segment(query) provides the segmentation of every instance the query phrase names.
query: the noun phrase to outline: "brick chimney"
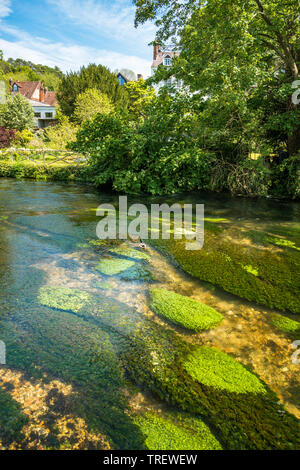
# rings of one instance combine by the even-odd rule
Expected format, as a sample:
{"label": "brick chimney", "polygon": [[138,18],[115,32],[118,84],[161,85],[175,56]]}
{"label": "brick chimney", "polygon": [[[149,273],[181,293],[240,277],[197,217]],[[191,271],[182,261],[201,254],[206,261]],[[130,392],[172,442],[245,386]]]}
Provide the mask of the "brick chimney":
{"label": "brick chimney", "polygon": [[45,94],[45,90],[43,86],[43,82],[42,81],[41,86],[39,92],[39,100],[40,102],[44,102]]}
{"label": "brick chimney", "polygon": [[160,45],[159,45],[156,43],[154,43],[154,53],[153,57],[154,61],[157,59],[161,52],[161,48]]}

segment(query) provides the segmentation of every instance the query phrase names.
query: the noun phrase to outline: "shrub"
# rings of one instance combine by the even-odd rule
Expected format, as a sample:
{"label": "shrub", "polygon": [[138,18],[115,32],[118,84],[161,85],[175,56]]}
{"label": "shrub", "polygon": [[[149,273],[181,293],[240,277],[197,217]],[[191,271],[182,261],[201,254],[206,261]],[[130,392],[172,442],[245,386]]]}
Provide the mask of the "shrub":
{"label": "shrub", "polygon": [[263,165],[262,159],[254,160],[250,160],[246,159],[232,166],[227,178],[228,184],[228,188],[232,194],[246,195],[251,196],[267,196],[271,184],[271,172],[265,167]]}
{"label": "shrub", "polygon": [[0,127],[0,148],[5,148],[9,147],[16,137],[16,133],[15,130],[9,129],[4,128],[6,127]]}
{"label": "shrub", "polygon": [[16,140],[15,144],[18,146],[24,147],[31,142],[34,137],[34,134],[29,130],[26,129],[22,131],[18,131],[16,134]]}
{"label": "shrub", "polygon": [[5,104],[3,111],[1,115],[1,122],[3,126],[10,129],[14,129],[20,131],[33,129],[34,125],[34,112],[32,106],[26,98],[19,94],[9,98]]}
{"label": "shrub", "polygon": [[173,323],[177,324],[191,330],[198,331],[211,329],[219,325],[223,321],[223,316],[212,308],[193,299],[159,288],[152,288],[150,292],[151,298],[151,309],[155,312]]}
{"label": "shrub", "polygon": [[40,180],[69,181],[81,181],[87,182],[89,179],[89,170],[85,167],[79,167],[62,164],[42,165],[24,161],[11,163],[3,160],[0,163],[0,176],[7,177],[12,177],[20,179],[24,178]]}
{"label": "shrub", "polygon": [[71,123],[67,117],[61,116],[59,122],[57,125],[46,128],[44,132],[44,140],[49,148],[54,149],[63,150],[67,148],[71,143],[75,141],[78,129],[75,125]]}
{"label": "shrub", "polygon": [[103,115],[98,114],[92,121],[86,122],[78,133],[76,141],[69,148],[90,155],[90,163],[94,176],[94,182],[97,187],[108,185],[118,192],[162,194],[188,190],[204,189],[209,187],[211,167],[214,155],[197,148],[181,130],[177,130],[175,121],[167,126],[164,132],[161,123],[155,127],[155,121],[153,116],[147,120],[136,125],[129,122],[126,115],[115,114]]}
{"label": "shrub", "polygon": [[284,160],[282,164],[277,166],[272,169],[272,193],[278,196],[283,196],[289,198],[295,199],[300,197],[300,152],[298,155]]}

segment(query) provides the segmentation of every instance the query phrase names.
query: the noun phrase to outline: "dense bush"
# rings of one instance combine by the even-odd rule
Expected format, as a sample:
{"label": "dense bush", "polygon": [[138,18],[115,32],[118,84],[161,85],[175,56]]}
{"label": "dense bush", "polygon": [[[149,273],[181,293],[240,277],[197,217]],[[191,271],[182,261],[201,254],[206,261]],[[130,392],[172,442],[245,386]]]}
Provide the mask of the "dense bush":
{"label": "dense bush", "polygon": [[187,113],[179,101],[173,100],[168,96],[162,96],[149,106],[147,113],[147,117],[138,121],[130,121],[129,115],[112,113],[108,115],[99,114],[92,120],[83,125],[77,136],[77,141],[71,145],[71,149],[89,154],[95,184],[99,186],[108,185],[118,192],[162,194],[188,190],[205,189],[209,187],[211,170],[214,159],[214,155],[197,147],[197,142],[192,138],[193,118]]}
{"label": "dense bush", "polygon": [[79,167],[61,164],[53,164],[50,166],[37,164],[25,161],[12,163],[2,160],[0,163],[0,177],[12,177],[20,179],[24,178],[40,180],[69,181],[79,181],[88,182],[89,178],[88,174],[89,170],[85,167]]}
{"label": "dense bush", "polygon": [[32,107],[28,100],[23,96],[19,94],[15,94],[17,95],[8,98],[1,111],[0,118],[1,125],[7,128],[18,130],[16,131],[30,130],[34,128],[34,112]]}
{"label": "dense bush", "polygon": [[300,197],[300,152],[297,156],[286,159],[282,164],[277,166],[272,169],[272,186],[271,191],[274,195],[278,196],[282,196],[295,199]]}
{"label": "dense bush", "polygon": [[0,148],[6,148],[10,146],[11,142],[15,139],[16,135],[15,131],[11,129],[7,129],[4,127],[0,127]]}

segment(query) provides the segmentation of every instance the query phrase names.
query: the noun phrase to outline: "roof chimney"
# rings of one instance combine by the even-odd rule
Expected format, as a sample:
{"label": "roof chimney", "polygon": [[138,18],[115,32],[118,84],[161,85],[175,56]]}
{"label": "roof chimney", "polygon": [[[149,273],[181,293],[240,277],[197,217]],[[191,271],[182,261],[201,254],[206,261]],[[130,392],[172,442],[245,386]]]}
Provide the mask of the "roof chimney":
{"label": "roof chimney", "polygon": [[154,43],[154,53],[153,57],[154,61],[156,60],[161,52],[161,48],[160,45],[159,45],[156,43]]}
{"label": "roof chimney", "polygon": [[45,91],[43,87],[44,86],[41,86],[39,92],[39,100],[40,102],[44,102],[45,96]]}

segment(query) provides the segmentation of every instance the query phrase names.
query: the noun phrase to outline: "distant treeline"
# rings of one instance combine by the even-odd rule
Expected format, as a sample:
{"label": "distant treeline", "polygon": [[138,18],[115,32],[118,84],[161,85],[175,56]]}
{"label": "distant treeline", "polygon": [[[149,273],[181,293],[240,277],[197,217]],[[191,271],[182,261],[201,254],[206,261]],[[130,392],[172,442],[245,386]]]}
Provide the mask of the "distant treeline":
{"label": "distant treeline", "polygon": [[33,62],[18,58],[17,59],[9,58],[4,61],[3,52],[0,49],[0,76],[8,83],[9,79],[21,81],[43,81],[45,86],[52,91],[57,91],[60,81],[64,75],[62,71],[57,66],[51,67],[40,64],[34,64]]}

